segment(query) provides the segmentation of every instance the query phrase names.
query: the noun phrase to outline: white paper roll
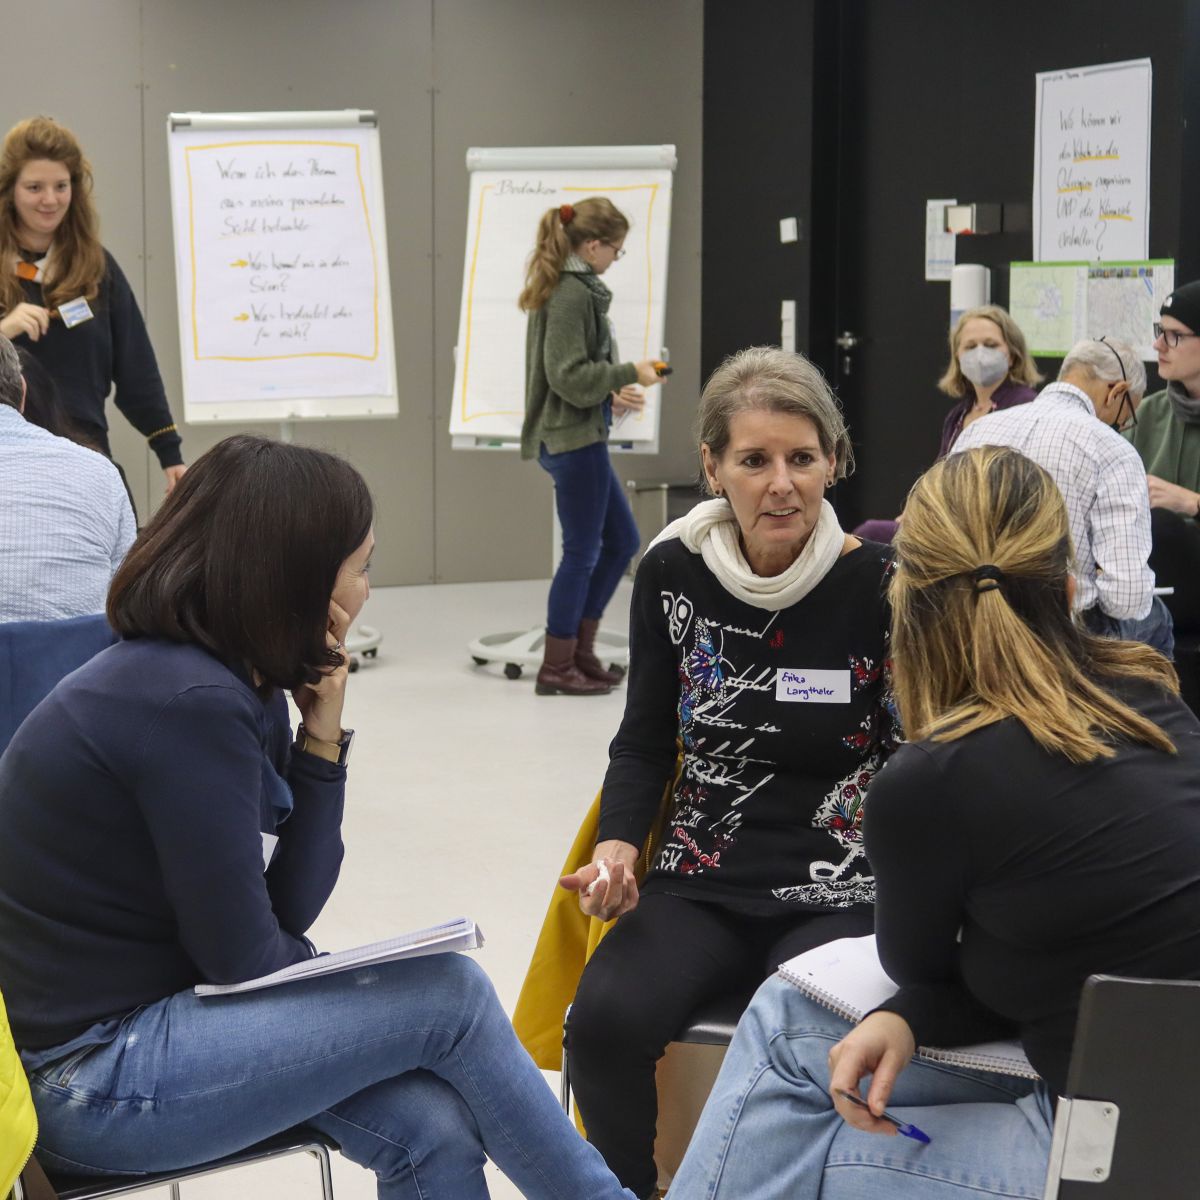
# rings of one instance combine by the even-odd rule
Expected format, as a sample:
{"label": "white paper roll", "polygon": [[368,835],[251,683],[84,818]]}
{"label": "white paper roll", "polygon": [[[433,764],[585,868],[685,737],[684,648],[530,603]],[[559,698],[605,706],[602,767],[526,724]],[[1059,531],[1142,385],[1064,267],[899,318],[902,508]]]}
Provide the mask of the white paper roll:
{"label": "white paper roll", "polygon": [[950,322],[952,327],[967,309],[990,303],[990,270],[979,264],[958,264],[953,267],[950,280]]}

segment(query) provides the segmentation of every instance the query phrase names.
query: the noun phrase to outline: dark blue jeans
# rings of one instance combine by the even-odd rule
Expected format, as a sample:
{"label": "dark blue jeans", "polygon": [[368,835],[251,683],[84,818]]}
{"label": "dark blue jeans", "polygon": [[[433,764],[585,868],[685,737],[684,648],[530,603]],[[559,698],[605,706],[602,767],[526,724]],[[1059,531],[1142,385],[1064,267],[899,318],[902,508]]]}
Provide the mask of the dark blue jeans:
{"label": "dark blue jeans", "polygon": [[1081,615],[1084,625],[1094,634],[1118,639],[1143,642],[1173,661],[1174,654],[1174,635],[1172,617],[1162,598],[1155,596],[1148,616],[1141,618],[1114,618],[1102,612],[1098,605],[1084,611]]}
{"label": "dark blue jeans", "polygon": [[640,545],[640,537],[627,498],[611,464],[606,443],[600,442],[572,451],[552,455],[542,446],[538,462],[554,479],[556,507],[562,531],[562,558],[551,585],[548,604],[547,633],[558,638],[575,638],[581,618],[600,619],[622,575]]}

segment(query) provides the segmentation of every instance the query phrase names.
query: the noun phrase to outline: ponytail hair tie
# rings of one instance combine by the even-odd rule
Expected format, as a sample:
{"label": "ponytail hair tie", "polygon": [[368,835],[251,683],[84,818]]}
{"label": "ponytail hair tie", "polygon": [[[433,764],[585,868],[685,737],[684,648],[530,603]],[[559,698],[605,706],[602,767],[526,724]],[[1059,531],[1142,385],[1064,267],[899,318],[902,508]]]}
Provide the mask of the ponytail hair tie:
{"label": "ponytail hair tie", "polygon": [[571,223],[575,216],[575,208],[569,203],[565,203],[558,209],[561,223],[565,226]]}
{"label": "ponytail hair tie", "polygon": [[1006,580],[1006,574],[995,565],[985,564],[969,572],[976,594],[998,589]]}

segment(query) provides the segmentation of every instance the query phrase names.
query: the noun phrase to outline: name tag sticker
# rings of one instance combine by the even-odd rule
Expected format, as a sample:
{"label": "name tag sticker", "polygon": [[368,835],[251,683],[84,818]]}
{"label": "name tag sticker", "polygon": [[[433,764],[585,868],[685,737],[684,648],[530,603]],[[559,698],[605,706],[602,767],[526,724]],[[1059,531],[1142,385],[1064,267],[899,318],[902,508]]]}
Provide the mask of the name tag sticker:
{"label": "name tag sticker", "polygon": [[814,670],[797,668],[777,670],[775,692],[777,701],[805,703],[849,704],[851,699],[850,670]]}
{"label": "name tag sticker", "polygon": [[81,297],[58,306],[58,313],[68,330],[93,318],[94,314],[86,298]]}

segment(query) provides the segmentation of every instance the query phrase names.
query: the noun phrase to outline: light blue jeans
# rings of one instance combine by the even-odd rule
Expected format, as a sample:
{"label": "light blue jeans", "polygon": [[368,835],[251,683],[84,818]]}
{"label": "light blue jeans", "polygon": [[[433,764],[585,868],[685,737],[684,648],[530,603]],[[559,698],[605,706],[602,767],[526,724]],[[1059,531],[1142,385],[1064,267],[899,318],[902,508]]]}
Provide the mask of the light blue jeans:
{"label": "light blue jeans", "polygon": [[190,990],[136,1011],[124,1020],[115,1039],[32,1072],[31,1082],[40,1124],[39,1156],[52,1171],[140,1173],[194,1165],[226,1154],[302,1122],[329,1134],[348,1158],[376,1172],[380,1200],[477,1200],[489,1196],[482,1169],[488,1155],[528,1197],[562,1200],[630,1199],[594,1149],[579,1136],[518,1040],[484,972],[467,957],[450,954],[397,962],[230,997],[199,999]]}
{"label": "light blue jeans", "polygon": [[670,1200],[929,1200],[981,1200],[992,1197],[1040,1199],[1043,1195],[1053,1121],[1045,1087],[1025,1079],[914,1060],[899,1077],[888,1109],[921,1128],[932,1140],[927,1146],[905,1137],[863,1133],[844,1123],[828,1096],[828,1052],[851,1026],[776,976],[763,983],[742,1019],[670,1193]]}

